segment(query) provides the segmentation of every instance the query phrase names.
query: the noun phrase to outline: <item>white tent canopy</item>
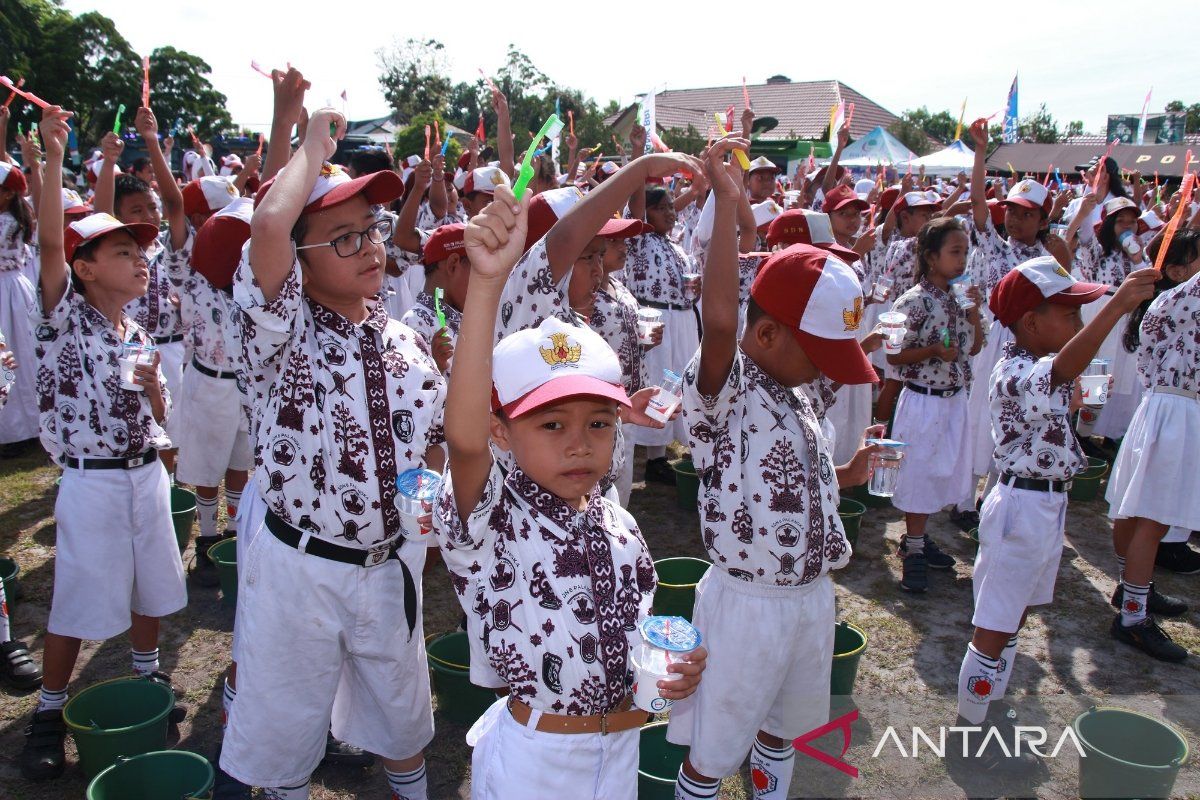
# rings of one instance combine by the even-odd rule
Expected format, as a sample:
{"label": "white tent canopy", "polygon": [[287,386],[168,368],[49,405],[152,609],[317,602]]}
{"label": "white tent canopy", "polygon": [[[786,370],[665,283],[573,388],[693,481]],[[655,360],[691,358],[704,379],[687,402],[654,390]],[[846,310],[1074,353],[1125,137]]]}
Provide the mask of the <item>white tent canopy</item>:
{"label": "white tent canopy", "polygon": [[915,173],[921,166],[925,168],[926,174],[947,176],[965,172],[970,175],[974,161],[974,152],[960,140],[956,140],[946,148],[911,161],[911,167]]}
{"label": "white tent canopy", "polygon": [[901,165],[906,164],[914,155],[907,147],[882,127],[878,126],[845,148],[839,161],[839,165],[850,168]]}

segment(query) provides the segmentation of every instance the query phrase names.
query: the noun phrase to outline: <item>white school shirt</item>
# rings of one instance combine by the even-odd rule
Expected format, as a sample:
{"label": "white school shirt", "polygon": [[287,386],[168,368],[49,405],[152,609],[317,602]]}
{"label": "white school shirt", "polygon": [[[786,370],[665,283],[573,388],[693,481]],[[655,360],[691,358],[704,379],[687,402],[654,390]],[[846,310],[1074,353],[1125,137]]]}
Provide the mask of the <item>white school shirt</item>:
{"label": "white school shirt", "polygon": [[974,327],[950,292],[943,291],[925,279],[896,299],[893,311],[906,314],[906,331],[902,344],[904,350],[928,347],[945,341],[943,331],[948,333],[951,346],[959,348],[957,358],[950,363],[935,357],[895,367],[900,378],[932,389],[946,389],[970,386],[972,378],[970,350],[974,342]]}
{"label": "white school shirt", "polygon": [[692,258],[684,254],[679,245],[653,231],[629,239],[624,275],[620,276],[621,280],[639,301],[649,301],[687,308],[691,308],[695,302],[684,296],[682,274],[697,271]]}
{"label": "white school shirt", "polygon": [[[180,303],[162,260],[172,250],[169,232],[164,232],[146,249],[145,254],[150,274],[149,285],[146,293],[125,306],[125,313],[133,317],[140,326],[157,340],[184,334],[186,329],[181,316]],[[184,247],[190,250],[191,244],[190,240]]]}
{"label": "white school shirt", "polygon": [[1038,358],[1011,341],[991,373],[990,408],[995,465],[1000,472],[1033,479],[1068,480],[1086,468],[1086,459],[1070,423],[1071,381],[1057,387],[1052,386],[1053,355]]}
{"label": "white school shirt", "polygon": [[0,212],[0,272],[20,271],[28,275],[29,260],[34,256],[31,246],[23,238],[16,218],[9,211]]}
{"label": "white school shirt", "polygon": [[[435,297],[430,293],[422,290],[416,297],[413,306],[401,317],[401,322],[420,334],[427,344],[432,348],[434,337],[441,327],[438,322]],[[462,320],[462,314],[443,299],[442,309],[446,322],[446,327],[452,342],[456,341]],[[449,378],[450,364],[448,364],[444,374]]]}
{"label": "white school shirt", "polygon": [[1200,272],[1184,283],[1160,294],[1151,304],[1142,321],[1140,329],[1140,345],[1137,352],[1137,367],[1144,386],[1148,388],[1163,387],[1195,392],[1200,390]]}
{"label": "white school shirt", "polygon": [[1026,245],[1010,237],[1001,237],[993,224],[989,214],[983,229],[976,226],[972,216],[968,216],[966,226],[970,242],[973,247],[972,258],[978,260],[970,270],[973,282],[979,286],[985,301],[1002,278],[1013,269],[1029,259],[1051,255],[1039,240],[1032,245]]}

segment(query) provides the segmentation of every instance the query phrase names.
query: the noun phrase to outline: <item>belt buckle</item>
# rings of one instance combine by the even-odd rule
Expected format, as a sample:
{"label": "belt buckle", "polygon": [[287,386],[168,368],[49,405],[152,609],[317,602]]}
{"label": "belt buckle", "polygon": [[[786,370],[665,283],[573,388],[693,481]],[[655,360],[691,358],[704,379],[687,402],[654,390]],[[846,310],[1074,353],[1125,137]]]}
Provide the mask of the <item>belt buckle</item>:
{"label": "belt buckle", "polygon": [[387,560],[392,547],[392,542],[388,542],[379,544],[367,549],[367,555],[364,566],[369,567],[375,567]]}
{"label": "belt buckle", "polygon": [[147,455],[144,453],[137,456],[126,459],[125,464],[125,469],[130,469],[142,466],[146,463]]}
{"label": "belt buckle", "polygon": [[609,732],[608,729],[608,712],[600,714],[600,732],[602,736],[607,736]]}
{"label": "belt buckle", "polygon": [[1073,480],[1069,480],[1062,482],[1062,490],[1064,493],[1068,492],[1072,489],[1073,485]]}

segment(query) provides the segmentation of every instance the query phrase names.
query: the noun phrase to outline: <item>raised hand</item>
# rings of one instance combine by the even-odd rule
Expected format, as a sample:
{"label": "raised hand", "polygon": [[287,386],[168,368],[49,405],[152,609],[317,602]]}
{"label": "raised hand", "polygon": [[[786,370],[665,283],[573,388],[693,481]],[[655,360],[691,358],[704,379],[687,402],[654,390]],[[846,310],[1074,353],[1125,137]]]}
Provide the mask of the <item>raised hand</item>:
{"label": "raised hand", "polygon": [[103,159],[110,162],[117,162],[124,149],[125,144],[121,137],[109,130],[101,140],[100,147]]}
{"label": "raised hand", "polygon": [[331,157],[336,152],[336,142],[345,136],[347,124],[345,118],[340,112],[332,108],[322,108],[314,113],[308,123],[308,127],[313,135],[304,137],[303,146],[313,157],[324,161]]}
{"label": "raised hand", "polygon": [[504,281],[523,253],[528,226],[527,221],[528,202],[533,195],[526,193],[521,201],[517,201],[509,186],[503,185],[495,187],[494,201],[468,222],[464,235],[465,249],[468,255],[473,275],[480,279]]}

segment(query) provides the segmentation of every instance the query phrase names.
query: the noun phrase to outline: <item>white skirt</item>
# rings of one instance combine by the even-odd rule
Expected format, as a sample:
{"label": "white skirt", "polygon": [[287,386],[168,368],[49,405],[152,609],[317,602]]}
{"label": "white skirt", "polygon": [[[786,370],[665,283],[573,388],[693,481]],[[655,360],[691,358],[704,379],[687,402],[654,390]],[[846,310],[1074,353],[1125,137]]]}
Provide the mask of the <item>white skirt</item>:
{"label": "white skirt", "polygon": [[39,436],[39,417],[36,388],[38,361],[35,350],[32,316],[36,308],[36,290],[20,270],[0,271],[0,335],[12,351],[17,362],[14,381],[7,401],[0,410],[0,445],[33,438]]}
{"label": "white skirt", "polygon": [[[681,375],[699,348],[699,333],[696,313],[692,310],[662,309],[663,335],[661,344],[645,353],[644,359],[650,386],[662,385],[664,368]],[[630,440],[634,445],[653,446],[666,446],[677,440],[686,444],[687,436],[682,414],[677,419],[662,429],[655,429],[639,426],[631,426]]]}
{"label": "white skirt", "polygon": [[177,449],[182,439],[183,423],[184,415],[178,412],[186,402],[184,398],[187,390],[184,385],[183,378],[187,356],[186,340],[156,346],[160,355],[160,369],[172,398],[172,410],[163,426],[172,443],[172,449]]}
{"label": "white skirt", "polygon": [[837,392],[835,404],[828,410],[826,420],[831,423],[836,434],[835,445],[832,449],[835,465],[844,465],[850,461],[861,444],[863,432],[872,422],[872,384],[843,385]]}
{"label": "white skirt", "polygon": [[995,446],[991,430],[990,393],[992,371],[1002,356],[1006,345],[1013,340],[1012,332],[995,320],[988,331],[986,345],[974,359],[972,365],[973,377],[968,404],[968,412],[970,425],[971,459],[972,474],[983,477],[993,469],[993,458]]}
{"label": "white skirt", "polygon": [[917,393],[905,387],[900,394],[893,423],[892,437],[906,444],[892,502],[897,509],[908,513],[933,514],[952,504],[959,504],[972,490],[973,481],[968,438],[967,399],[963,390],[949,398]]}
{"label": "white skirt", "polygon": [[1089,435],[1106,437],[1114,440],[1120,439],[1126,435],[1145,391],[1141,384],[1129,393],[1117,393],[1111,390],[1105,406],[1095,410],[1096,418]]}
{"label": "white skirt", "polygon": [[1106,498],[1110,505],[1109,516],[1115,519],[1142,517],[1170,526],[1178,526],[1191,530],[1200,529],[1200,472],[1194,468],[1196,442],[1200,442],[1200,400],[1151,390],[1145,394],[1121,446],[1109,479]]}

